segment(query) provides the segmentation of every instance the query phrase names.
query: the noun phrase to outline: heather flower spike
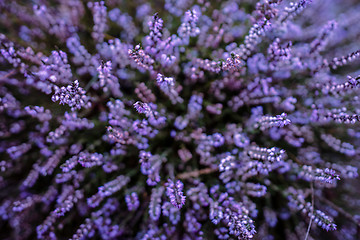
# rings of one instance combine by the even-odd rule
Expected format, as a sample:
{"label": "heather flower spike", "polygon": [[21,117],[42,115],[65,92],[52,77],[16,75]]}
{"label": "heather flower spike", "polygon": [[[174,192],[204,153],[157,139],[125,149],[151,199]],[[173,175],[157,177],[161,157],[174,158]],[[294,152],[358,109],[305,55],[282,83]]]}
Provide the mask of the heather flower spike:
{"label": "heather flower spike", "polygon": [[129,210],[131,211],[135,211],[139,206],[140,202],[139,204],[138,194],[137,196],[136,192],[132,192],[131,194],[125,196],[125,200]]}
{"label": "heather flower spike", "polygon": [[166,193],[169,198],[171,203],[176,207],[180,209],[181,208],[182,208],[185,203],[186,198],[183,193],[184,184],[179,180],[178,180],[174,183],[173,181],[169,179],[166,185]]}
{"label": "heather flower spike", "polygon": [[87,108],[91,106],[90,99],[90,98],[85,95],[85,91],[79,86],[79,82],[80,81],[76,80],[71,84],[66,87],[56,88],[55,93],[52,97],[52,101],[57,102],[55,101],[59,101],[60,104],[65,105],[65,104],[69,105],[72,111],[76,110],[77,109],[82,109],[80,108],[85,107]]}

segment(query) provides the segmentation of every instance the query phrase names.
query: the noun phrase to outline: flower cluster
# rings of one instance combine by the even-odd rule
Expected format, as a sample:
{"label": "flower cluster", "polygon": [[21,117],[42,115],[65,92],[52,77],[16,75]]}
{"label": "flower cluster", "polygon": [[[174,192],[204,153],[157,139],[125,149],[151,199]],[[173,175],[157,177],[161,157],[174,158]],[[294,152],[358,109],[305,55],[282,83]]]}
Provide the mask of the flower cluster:
{"label": "flower cluster", "polygon": [[359,239],[360,222],[358,169],[360,165],[360,47],[359,40],[360,3],[356,0],[245,0],[208,1],[204,0],[124,1],[110,0],[0,1],[0,239],[162,239],[336,239]]}
{"label": "flower cluster", "polygon": [[171,180],[170,179],[167,183],[167,189],[166,193],[170,200],[170,201],[175,207],[180,208],[185,204],[185,200],[186,198],[183,194],[182,189],[183,191],[184,184],[179,180],[175,183]]}

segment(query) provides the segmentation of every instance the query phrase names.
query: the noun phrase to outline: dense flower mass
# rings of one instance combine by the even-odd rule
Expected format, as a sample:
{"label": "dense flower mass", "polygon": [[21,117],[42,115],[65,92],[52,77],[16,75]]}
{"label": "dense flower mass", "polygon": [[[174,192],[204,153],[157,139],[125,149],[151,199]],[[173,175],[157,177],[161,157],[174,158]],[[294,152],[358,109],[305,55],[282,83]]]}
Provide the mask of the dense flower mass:
{"label": "dense flower mass", "polygon": [[196,0],[108,0],[0,1],[0,239],[177,239],[306,239],[332,239],[351,240],[360,239],[360,222],[358,169],[360,165],[360,27],[360,2],[356,0],[231,0],[216,1]]}

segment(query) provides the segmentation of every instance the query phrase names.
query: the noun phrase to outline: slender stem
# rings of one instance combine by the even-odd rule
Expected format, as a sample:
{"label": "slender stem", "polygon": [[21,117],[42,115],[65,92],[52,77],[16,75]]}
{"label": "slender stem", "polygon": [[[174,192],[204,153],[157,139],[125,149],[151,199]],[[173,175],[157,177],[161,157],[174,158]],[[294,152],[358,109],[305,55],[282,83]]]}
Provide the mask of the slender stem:
{"label": "slender stem", "polygon": [[16,73],[16,69],[13,69],[13,70],[9,72],[2,76],[0,76],[0,80],[6,79],[7,78],[15,74]]}
{"label": "slender stem", "polygon": [[88,91],[93,84],[94,83],[98,80],[98,75],[97,74],[92,77],[92,78],[85,87],[84,90],[87,91]]}
{"label": "slender stem", "polygon": [[311,213],[310,220],[307,231],[305,238],[305,240],[307,240],[310,232],[312,222],[314,213],[314,192],[313,181],[311,181],[310,184],[311,187],[312,207]]}
{"label": "slender stem", "polygon": [[204,168],[206,169],[197,170],[189,172],[182,173],[177,176],[176,178],[178,179],[182,179],[182,180],[194,177],[198,177],[198,176],[206,174],[210,174],[217,171],[219,169],[208,168]]}
{"label": "slender stem", "polygon": [[293,153],[289,152],[286,153],[291,157],[292,161],[293,160],[300,165],[302,165],[302,164]]}
{"label": "slender stem", "polygon": [[110,40],[115,39],[115,37],[110,35],[106,33],[105,32],[104,37],[106,40]]}

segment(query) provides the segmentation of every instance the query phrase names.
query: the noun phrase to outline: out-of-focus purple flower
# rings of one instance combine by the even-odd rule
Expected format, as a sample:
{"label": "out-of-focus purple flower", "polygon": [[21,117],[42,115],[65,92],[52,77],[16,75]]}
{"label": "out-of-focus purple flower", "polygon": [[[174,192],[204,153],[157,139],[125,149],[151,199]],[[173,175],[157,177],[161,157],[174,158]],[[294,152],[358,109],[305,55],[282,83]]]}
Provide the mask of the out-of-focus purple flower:
{"label": "out-of-focus purple flower", "polygon": [[140,203],[138,197],[137,193],[136,192],[132,192],[131,194],[125,196],[125,200],[128,208],[130,212],[131,211],[135,211],[138,208]]}
{"label": "out-of-focus purple flower", "polygon": [[112,68],[111,65],[111,61],[109,61],[104,64],[100,65],[97,69],[97,70],[99,74],[100,87],[103,87],[105,92],[109,92],[109,91],[116,97],[120,97],[123,95],[121,91],[120,90],[120,85],[117,78],[113,75],[111,73]]}
{"label": "out-of-focus purple flower", "polygon": [[111,181],[106,183],[98,188],[98,192],[89,198],[87,200],[88,205],[92,208],[94,208],[98,206],[103,199],[109,196],[118,191],[122,188],[127,185],[127,184],[130,180],[128,177],[121,175],[115,179]]}

